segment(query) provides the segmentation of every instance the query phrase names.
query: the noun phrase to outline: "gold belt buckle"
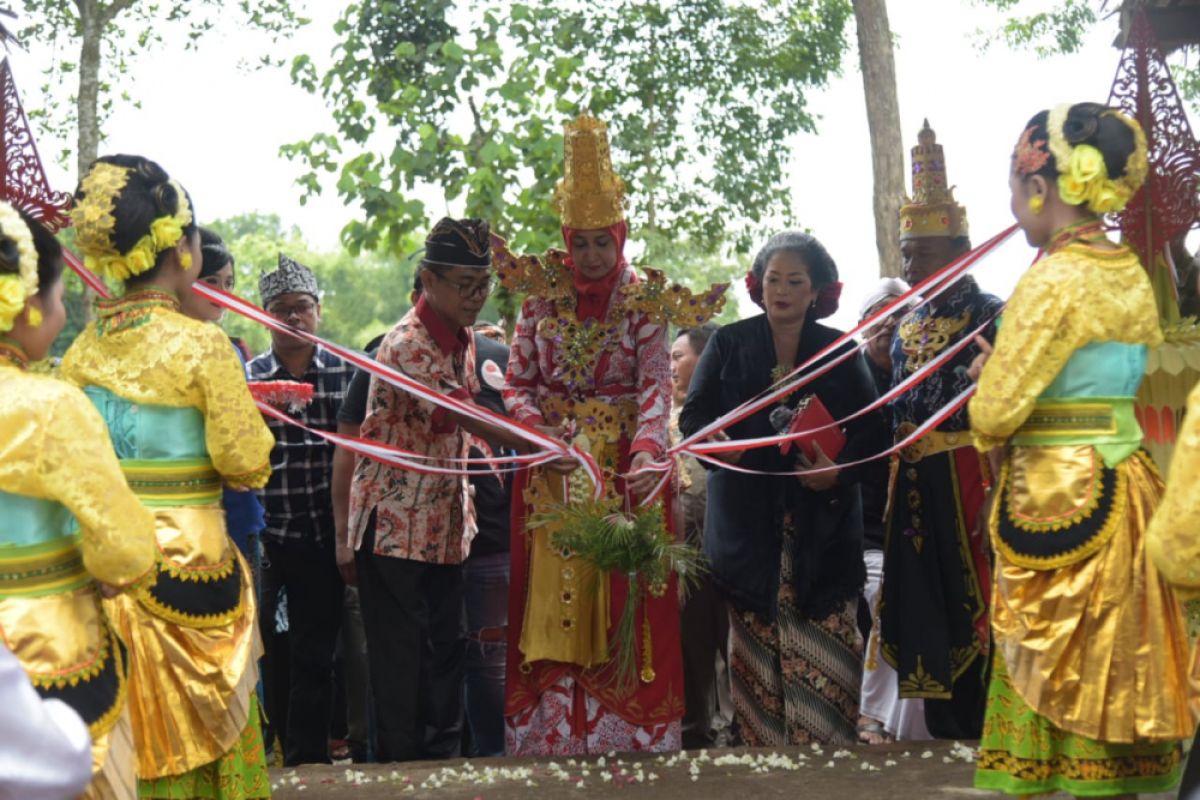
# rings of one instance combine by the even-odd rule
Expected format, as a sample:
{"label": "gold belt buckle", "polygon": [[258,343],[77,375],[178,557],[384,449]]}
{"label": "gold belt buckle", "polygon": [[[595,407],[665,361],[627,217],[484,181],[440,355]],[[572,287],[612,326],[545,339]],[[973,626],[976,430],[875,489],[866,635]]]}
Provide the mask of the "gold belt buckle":
{"label": "gold belt buckle", "polygon": [[[928,435],[901,449],[899,453],[901,459],[908,463],[917,463],[926,455],[929,448],[929,440]],[[902,441],[913,433],[918,428],[914,424],[906,422],[900,424],[896,430],[896,441]]]}

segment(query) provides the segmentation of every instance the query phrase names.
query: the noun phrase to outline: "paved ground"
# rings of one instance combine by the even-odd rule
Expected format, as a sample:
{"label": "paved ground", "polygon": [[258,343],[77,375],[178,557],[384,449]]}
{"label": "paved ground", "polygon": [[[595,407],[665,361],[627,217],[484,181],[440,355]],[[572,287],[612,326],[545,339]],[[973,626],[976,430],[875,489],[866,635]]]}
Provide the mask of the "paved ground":
{"label": "paved ground", "polygon": [[[900,800],[925,800],[929,798],[999,798],[996,794],[972,789],[973,751],[955,742],[893,744],[842,750],[834,748],[777,750],[735,749],[704,751],[664,757],[640,755],[582,759],[535,760],[527,759],[478,759],[470,761],[409,763],[402,765],[319,766],[273,770],[274,798],[304,800],[315,798],[435,798],[439,800],[504,800],[533,797],[543,800],[605,796],[670,800],[778,798],[814,798]],[[1174,795],[1153,795],[1164,800]]]}

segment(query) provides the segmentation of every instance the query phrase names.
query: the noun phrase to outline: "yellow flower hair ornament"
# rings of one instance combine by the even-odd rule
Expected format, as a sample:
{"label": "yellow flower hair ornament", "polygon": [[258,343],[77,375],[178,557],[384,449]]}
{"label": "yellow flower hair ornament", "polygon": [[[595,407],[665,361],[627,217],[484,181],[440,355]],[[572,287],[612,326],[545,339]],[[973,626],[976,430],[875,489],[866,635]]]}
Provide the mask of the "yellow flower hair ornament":
{"label": "yellow flower hair ornament", "polygon": [[177,213],[156,218],[151,224],[149,232],[140,238],[124,255],[117,250],[112,240],[116,222],[113,213],[115,203],[128,179],[128,169],[107,163],[93,165],[81,182],[82,198],[71,211],[72,220],[77,229],[76,241],[85,255],[84,262],[88,269],[101,276],[122,282],[154,268],[159,253],[175,246],[183,237],[185,228],[192,223],[193,216],[184,191],[177,182],[171,181],[179,201]]}
{"label": "yellow flower hair ornament", "polygon": [[1123,175],[1115,180],[1109,177],[1103,154],[1095,146],[1084,143],[1073,146],[1065,140],[1064,127],[1071,105],[1063,104],[1052,110],[1048,117],[1049,147],[1060,173],[1057,180],[1057,187],[1062,200],[1071,205],[1085,205],[1094,213],[1102,215],[1121,211],[1141,186],[1148,172],[1147,145],[1144,133],[1137,123],[1122,112],[1110,110],[1103,112],[1101,116],[1113,116],[1129,127],[1134,136],[1135,147],[1127,159]]}
{"label": "yellow flower hair ornament", "polygon": [[[0,275],[0,331],[12,330],[14,320],[23,310],[28,299],[38,292],[37,254],[32,235],[26,223],[15,208],[7,202],[0,201],[0,236],[12,239],[16,247],[18,259],[18,273]],[[31,316],[30,323],[35,326],[41,322]]]}
{"label": "yellow flower hair ornament", "polygon": [[25,307],[26,297],[25,291],[18,275],[7,274],[0,277],[0,331],[8,331],[12,329],[14,320]]}

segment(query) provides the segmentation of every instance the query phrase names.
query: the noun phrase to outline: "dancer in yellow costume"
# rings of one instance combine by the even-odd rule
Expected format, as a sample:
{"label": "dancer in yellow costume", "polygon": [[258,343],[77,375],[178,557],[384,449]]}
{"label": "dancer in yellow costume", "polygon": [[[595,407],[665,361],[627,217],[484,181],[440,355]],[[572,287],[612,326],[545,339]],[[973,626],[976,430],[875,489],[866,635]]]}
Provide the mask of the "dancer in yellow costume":
{"label": "dancer in yellow costume", "polygon": [[978,447],[1003,463],[989,521],[996,559],[992,616],[995,658],[975,785],[1019,795],[1063,790],[1078,796],[1120,796],[1167,790],[1178,781],[1182,741],[1194,730],[1197,695],[1188,675],[1188,643],[1179,601],[1146,557],[1145,529],[1162,493],[1162,483],[1148,456],[1138,449],[1143,435],[1133,413],[1133,400],[1144,371],[1147,349],[1163,341],[1150,283],[1134,252],[1107,239],[1099,214],[1120,211],[1146,179],[1146,140],[1138,124],[1118,111],[1086,102],[1039,113],[1028,123],[1014,153],[1010,181],[1013,211],[1029,242],[1047,253],[1019,282],[1005,312],[993,354],[983,368],[969,416]]}
{"label": "dancer in yellow costume", "polygon": [[1185,418],[1172,457],[1169,478],[1163,500],[1152,521],[1147,536],[1147,547],[1152,560],[1167,580],[1191,596],[1200,595],[1200,383],[1189,394]]}
{"label": "dancer in yellow costume", "polygon": [[[1149,526],[1147,534],[1147,550],[1153,563],[1182,596],[1192,599],[1200,596],[1200,383],[1189,394],[1184,420],[1174,447],[1166,489],[1162,501]],[[1198,731],[1191,749],[1179,794],[1180,798],[1191,798],[1200,786],[1200,731]],[[1200,646],[1193,651],[1192,675],[1200,679]]]}
{"label": "dancer in yellow costume", "polygon": [[97,160],[81,180],[72,217],[89,269],[126,284],[123,296],[100,303],[98,315],[65,354],[62,375],[83,388],[104,419],[128,483],[155,516],[161,565],[154,587],[114,600],[109,610],[130,651],[129,705],[135,731],[140,797],[233,798],[270,796],[254,692],[260,648],[250,571],[227,534],[220,502],[222,484],[243,489],[261,487],[267,480],[273,439],[251,399],[240,364],[220,329],[185,317],[179,310],[179,297],[189,290],[201,266],[199,236],[186,192],[155,163],[137,156],[111,156]]}
{"label": "dancer in yellow costume", "polygon": [[8,204],[0,201],[0,519],[0,637],[12,649],[41,696],[65,701],[86,721],[92,738],[93,778],[84,798],[133,798],[136,792],[135,763],[129,717],[125,712],[126,672],[123,648],[103,615],[100,592],[134,591],[155,578],[153,520],[126,485],[98,414],[75,386],[27,371],[29,360],[42,360],[65,323],[61,247],[50,232]]}

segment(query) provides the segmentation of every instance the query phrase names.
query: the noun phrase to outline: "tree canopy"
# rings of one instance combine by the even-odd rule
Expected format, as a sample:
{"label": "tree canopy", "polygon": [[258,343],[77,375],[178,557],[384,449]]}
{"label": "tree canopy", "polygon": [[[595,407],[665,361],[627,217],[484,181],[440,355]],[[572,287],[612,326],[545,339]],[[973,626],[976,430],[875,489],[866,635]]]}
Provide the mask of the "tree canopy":
{"label": "tree canopy", "polygon": [[[293,80],[328,101],[335,127],[283,148],[307,169],[300,182],[311,196],[331,177],[339,195],[362,212],[342,233],[351,251],[377,248],[400,254],[406,234],[421,230],[445,208],[491,221],[519,249],[539,249],[559,243],[558,224],[549,204],[562,168],[562,125],[585,108],[609,123],[615,167],[629,187],[632,232],[664,236],[681,247],[652,248],[658,263],[687,280],[685,253],[735,254],[747,251],[760,229],[792,222],[785,180],[792,135],[816,128],[804,94],[837,73],[846,44],[847,0],[771,0],[755,3],[696,0],[650,3],[626,0],[455,3],[451,0],[361,0],[348,6],[335,27],[340,39],[327,66],[307,54],[294,59]],[[444,201],[430,210],[422,198],[440,190]]]}
{"label": "tree canopy", "polygon": [[[118,102],[139,105],[119,80],[128,75],[135,58],[163,43],[166,31],[182,32],[186,48],[194,48],[222,22],[258,29],[277,39],[308,22],[293,9],[290,0],[173,0],[25,0],[18,40],[48,46],[58,56],[46,72],[39,103],[28,114],[43,131],[68,141],[75,137],[75,151],[65,150],[58,155],[64,163],[74,154],[80,175],[95,158],[105,122]],[[261,65],[279,64],[279,59],[264,54],[258,57]],[[74,89],[62,79],[66,74],[78,74]],[[74,106],[74,114],[63,111],[66,105]]]}
{"label": "tree canopy", "polygon": [[[988,42],[1001,41],[1015,49],[1031,49],[1040,57],[1078,52],[1087,37],[1103,19],[1119,13],[1137,0],[1057,0],[1048,8],[1044,3],[1031,12],[1023,0],[974,0],[977,4],[995,9],[1005,14],[1004,20],[997,28],[983,32]],[[1200,112],[1200,64],[1195,63],[1200,47],[1190,46],[1174,54],[1170,64],[1173,78],[1181,95],[1196,111]]]}

